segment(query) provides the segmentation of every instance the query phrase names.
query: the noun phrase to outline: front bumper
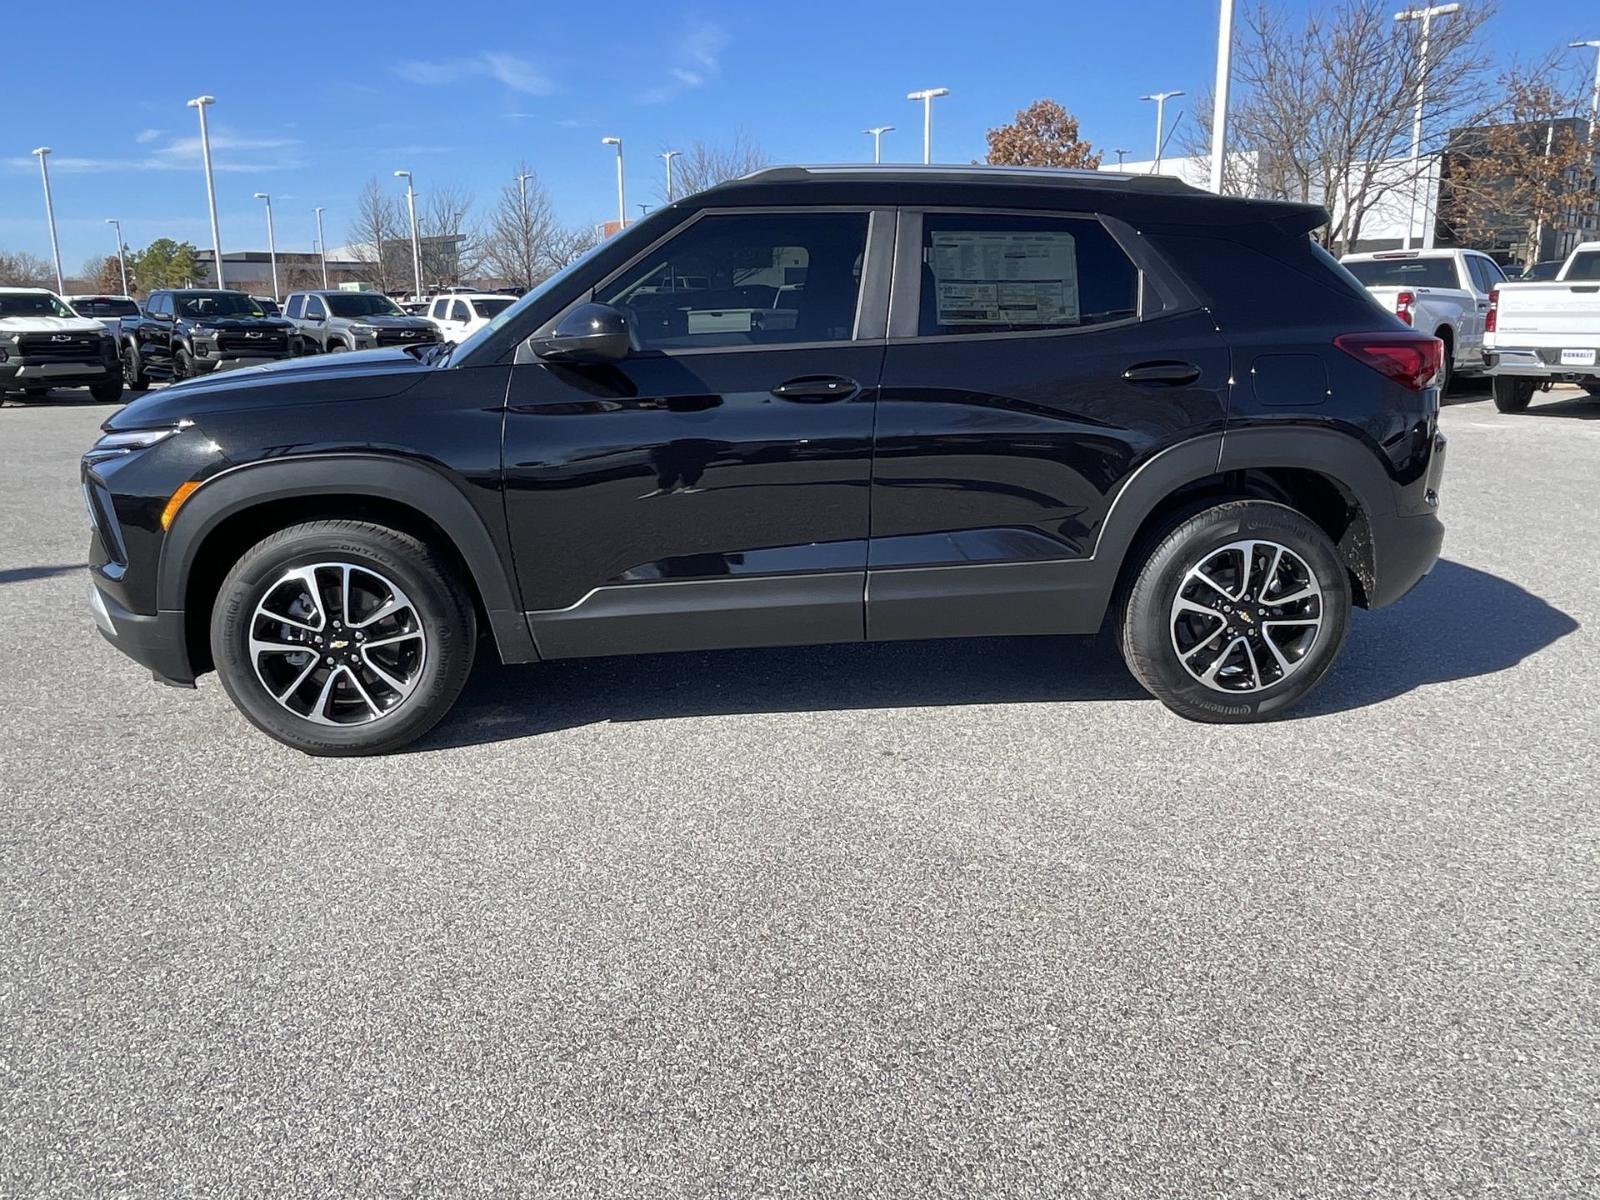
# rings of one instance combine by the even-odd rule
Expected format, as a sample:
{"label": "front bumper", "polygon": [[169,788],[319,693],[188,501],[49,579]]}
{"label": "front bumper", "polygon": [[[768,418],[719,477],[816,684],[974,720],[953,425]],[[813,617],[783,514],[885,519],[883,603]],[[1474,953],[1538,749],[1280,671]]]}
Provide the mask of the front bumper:
{"label": "front bumper", "polygon": [[197,374],[207,374],[281,361],[292,356],[287,353],[266,355],[233,355],[221,357],[208,356],[204,357],[197,355],[192,358],[193,367]]}
{"label": "front bumper", "polygon": [[90,574],[89,604],[96,626],[111,644],[138,663],[149,669],[156,680],[174,686],[194,687],[195,677],[187,651],[184,616],[183,612],[159,612],[152,616],[130,612],[104,593]]}
{"label": "front bumper", "polygon": [[36,362],[13,355],[0,364],[0,388],[20,388],[69,386],[84,386],[120,376],[120,363],[114,357],[103,361],[62,363],[56,362]]}

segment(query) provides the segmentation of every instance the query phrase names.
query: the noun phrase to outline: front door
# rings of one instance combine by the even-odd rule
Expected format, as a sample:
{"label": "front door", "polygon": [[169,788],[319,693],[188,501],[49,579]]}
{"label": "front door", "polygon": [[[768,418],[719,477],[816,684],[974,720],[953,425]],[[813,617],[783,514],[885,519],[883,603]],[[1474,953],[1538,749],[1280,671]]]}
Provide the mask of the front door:
{"label": "front door", "polygon": [[1118,490],[1150,457],[1182,440],[1223,430],[1230,354],[1212,319],[1185,297],[1165,294],[1137,265],[1115,231],[1093,217],[1036,213],[902,212],[887,351],[878,412],[867,608],[868,634],[873,640],[982,634],[1089,632],[1099,625],[1104,591],[1085,576],[1103,523]]}
{"label": "front door", "polygon": [[873,240],[887,242],[891,220],[862,211],[703,213],[594,289],[594,300],[621,308],[631,328],[635,351],[619,363],[585,366],[530,362],[512,368],[504,451],[508,521],[528,618],[545,657],[862,639],[873,418],[883,353],[882,312],[868,313],[862,295],[886,296],[887,288],[862,288],[865,275],[888,271],[887,252],[868,258],[869,224],[881,225]]}

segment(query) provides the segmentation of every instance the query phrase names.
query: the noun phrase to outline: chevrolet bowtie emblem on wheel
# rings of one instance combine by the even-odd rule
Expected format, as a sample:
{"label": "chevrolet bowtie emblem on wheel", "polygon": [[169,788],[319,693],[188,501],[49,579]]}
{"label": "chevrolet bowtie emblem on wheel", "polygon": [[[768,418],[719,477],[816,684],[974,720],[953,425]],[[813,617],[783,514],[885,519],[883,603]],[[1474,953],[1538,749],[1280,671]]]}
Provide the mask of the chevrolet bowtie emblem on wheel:
{"label": "chevrolet bowtie emblem on wheel", "polygon": [[1254,624],[1255,618],[1253,617],[1247,612],[1240,610],[1237,614],[1242,621],[1248,624]]}
{"label": "chevrolet bowtie emblem on wheel", "polygon": [[340,639],[342,640],[334,640],[329,643],[329,648],[333,650],[337,650],[345,648],[349,645],[349,641]]}
{"label": "chevrolet bowtie emblem on wheel", "polygon": [[72,340],[70,335],[62,334],[55,334],[57,335],[52,335],[50,340],[54,343],[62,343],[69,342]]}

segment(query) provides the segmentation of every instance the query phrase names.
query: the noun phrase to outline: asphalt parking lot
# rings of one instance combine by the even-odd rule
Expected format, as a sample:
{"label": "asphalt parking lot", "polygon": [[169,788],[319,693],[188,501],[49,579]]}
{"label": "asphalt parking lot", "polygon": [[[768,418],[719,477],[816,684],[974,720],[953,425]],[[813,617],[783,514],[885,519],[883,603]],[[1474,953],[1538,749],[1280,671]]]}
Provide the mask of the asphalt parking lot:
{"label": "asphalt parking lot", "polygon": [[1600,1187],[1600,402],[1572,392],[1504,417],[1478,392],[1447,407],[1446,557],[1400,605],[1356,618],[1341,663],[1297,719],[1245,729],[1186,725],[1140,693],[1106,642],[1031,639],[665,656],[479,670],[459,710],[416,751],[381,760],[312,761],[263,738],[234,713],[213,677],[193,693],[158,687],[95,634],[84,601],[85,532],[75,462],[106,412],[71,393],[0,413],[0,673],[6,688],[0,770],[6,858],[0,996],[0,1191],[17,1195],[555,1195],[724,1197],[946,1195],[1583,1196]]}

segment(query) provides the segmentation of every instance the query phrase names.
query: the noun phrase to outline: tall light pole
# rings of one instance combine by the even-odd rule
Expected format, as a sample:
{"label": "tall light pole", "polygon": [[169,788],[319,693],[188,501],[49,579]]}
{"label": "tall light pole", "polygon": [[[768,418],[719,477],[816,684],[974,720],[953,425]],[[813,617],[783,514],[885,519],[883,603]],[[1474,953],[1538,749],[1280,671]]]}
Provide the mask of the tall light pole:
{"label": "tall light pole", "polygon": [[1120,168],[1123,165],[1125,158],[1130,152],[1130,150],[1118,148],[1113,150],[1117,157],[1117,164]]}
{"label": "tall light pole", "polygon": [[935,98],[946,96],[950,93],[948,88],[932,88],[907,93],[907,99],[911,101],[921,101],[924,108],[923,135],[923,161],[925,165],[931,163],[931,101]]}
{"label": "tall light pole", "polygon": [[215,97],[204,95],[186,102],[187,106],[198,110],[202,153],[214,254],[215,284],[219,290],[225,287],[223,262],[220,239],[206,111],[208,106],[215,103]]}
{"label": "tall light pole", "polygon": [[124,296],[130,295],[125,255],[125,247],[119,219],[109,218],[104,222],[115,227],[117,242],[117,248],[122,286],[122,292]]}
{"label": "tall light pole", "polygon": [[1232,40],[1233,0],[1221,0],[1219,20],[1216,72],[1213,94],[1214,98],[1210,174],[1210,189],[1214,194],[1222,195],[1228,118],[1229,93],[1231,78],[1231,44]]}
{"label": "tall light pole", "polygon": [[[1420,154],[1429,45],[1432,21],[1435,16],[1445,16],[1459,11],[1460,3],[1446,3],[1398,12],[1394,16],[1395,22],[1421,21],[1421,31],[1410,162],[1413,176],[1408,220],[1402,247],[1409,250],[1412,246],[1413,228],[1416,221],[1421,175]],[[1430,250],[1434,244],[1434,232],[1424,203],[1424,222],[1423,247]]]}
{"label": "tall light pole", "polygon": [[[394,178],[405,178],[414,274],[414,299],[420,300],[423,296],[420,263],[420,244],[415,204],[414,181],[412,172],[408,170],[394,170]],[[381,244],[377,250],[381,261],[382,249]]]}
{"label": "tall light pole", "polygon": [[881,139],[883,134],[895,130],[894,126],[885,125],[866,129],[863,133],[872,137],[874,146],[874,164],[881,164]]}
{"label": "tall light pole", "polygon": [[1595,137],[1597,115],[1600,115],[1600,40],[1588,40],[1569,42],[1569,48],[1589,48],[1597,50],[1595,81],[1591,91],[1590,115],[1589,120],[1589,138],[1592,143]]}
{"label": "tall light pole", "polygon": [[32,154],[38,158],[40,165],[48,227],[51,244],[58,295],[65,291],[53,209],[53,203],[46,160],[51,151],[50,147],[40,147],[33,150]]}
{"label": "tall light pole", "polygon": [[279,279],[275,246],[275,237],[270,194],[265,192],[258,192],[253,194],[255,198],[265,201],[265,207],[269,249],[269,258],[271,265],[274,303],[280,300]]}
{"label": "tall light pole", "polygon": [[[321,264],[322,285],[324,290],[328,289],[327,249],[323,229],[322,215],[324,208],[319,206],[314,208],[317,231],[317,239]],[[381,255],[381,246],[379,251]]]}
{"label": "tall light pole", "polygon": [[1185,95],[1182,90],[1170,90],[1145,95],[1139,98],[1143,101],[1154,101],[1156,105],[1156,128],[1154,162],[1152,173],[1159,175],[1162,163],[1165,137],[1164,108],[1166,100]]}
{"label": "tall light pole", "polygon": [[663,152],[659,155],[665,162],[666,188],[665,201],[670,204],[673,199],[673,185],[672,160],[682,152],[670,150]]}
{"label": "tall light pole", "polygon": [[604,145],[616,146],[616,178],[619,219],[618,224],[619,231],[626,227],[626,211],[624,197],[623,172],[624,172],[622,139],[616,137],[603,137],[600,142]]}

